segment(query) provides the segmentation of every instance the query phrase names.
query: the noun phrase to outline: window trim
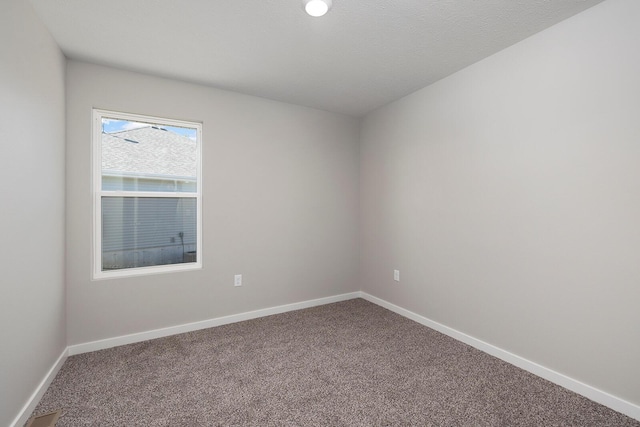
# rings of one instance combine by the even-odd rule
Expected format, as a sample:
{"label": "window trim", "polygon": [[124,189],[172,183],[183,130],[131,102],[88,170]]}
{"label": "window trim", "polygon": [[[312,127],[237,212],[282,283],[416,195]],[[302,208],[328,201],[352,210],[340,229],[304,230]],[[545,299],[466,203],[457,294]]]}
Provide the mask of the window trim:
{"label": "window trim", "polygon": [[[93,280],[97,280],[169,273],[202,269],[202,162],[202,123],[179,120],[93,108],[92,113],[92,139],[91,143],[92,157],[92,179],[93,213],[92,276]],[[102,199],[104,197],[139,197],[196,198],[196,262],[127,268],[103,271],[102,266]],[[197,179],[196,192],[160,192],[138,191],[114,191],[102,190],[102,118],[111,118],[148,123],[153,125],[195,128],[197,132],[196,139],[196,157]]]}

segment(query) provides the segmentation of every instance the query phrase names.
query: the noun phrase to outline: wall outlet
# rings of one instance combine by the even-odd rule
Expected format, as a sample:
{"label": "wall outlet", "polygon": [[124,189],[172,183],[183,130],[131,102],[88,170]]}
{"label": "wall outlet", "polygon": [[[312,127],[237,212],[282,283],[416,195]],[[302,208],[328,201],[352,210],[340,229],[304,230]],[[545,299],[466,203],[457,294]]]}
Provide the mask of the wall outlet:
{"label": "wall outlet", "polygon": [[234,286],[239,287],[237,286],[242,286],[242,275],[240,274],[238,274],[234,276]]}
{"label": "wall outlet", "polygon": [[394,270],[393,274],[394,280],[394,281],[399,282],[400,280],[400,274],[399,270]]}

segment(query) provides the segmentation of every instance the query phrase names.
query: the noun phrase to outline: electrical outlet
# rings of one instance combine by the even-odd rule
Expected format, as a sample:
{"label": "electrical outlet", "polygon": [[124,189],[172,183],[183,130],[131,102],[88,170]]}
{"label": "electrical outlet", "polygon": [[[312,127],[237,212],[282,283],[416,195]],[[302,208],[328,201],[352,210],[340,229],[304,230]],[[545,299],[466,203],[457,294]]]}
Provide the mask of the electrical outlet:
{"label": "electrical outlet", "polygon": [[394,281],[399,282],[400,280],[400,274],[399,270],[394,270]]}
{"label": "electrical outlet", "polygon": [[239,287],[237,286],[242,286],[242,275],[240,274],[238,274],[234,276],[234,286]]}

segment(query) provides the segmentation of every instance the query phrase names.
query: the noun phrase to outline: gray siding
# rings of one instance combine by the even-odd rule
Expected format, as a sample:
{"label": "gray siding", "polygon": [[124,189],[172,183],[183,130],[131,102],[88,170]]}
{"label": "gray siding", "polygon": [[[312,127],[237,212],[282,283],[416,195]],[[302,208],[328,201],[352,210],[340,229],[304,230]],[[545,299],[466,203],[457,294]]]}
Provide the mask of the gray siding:
{"label": "gray siding", "polygon": [[[103,269],[127,268],[141,266],[177,263],[183,261],[183,252],[194,251],[196,246],[196,198],[148,198],[126,197],[104,197],[102,201],[102,237]],[[179,234],[183,232],[184,248]]]}
{"label": "gray siding", "polygon": [[168,179],[144,178],[134,177],[112,176],[102,175],[102,191],[122,191],[165,192],[197,192],[197,186],[195,178],[187,179]]}

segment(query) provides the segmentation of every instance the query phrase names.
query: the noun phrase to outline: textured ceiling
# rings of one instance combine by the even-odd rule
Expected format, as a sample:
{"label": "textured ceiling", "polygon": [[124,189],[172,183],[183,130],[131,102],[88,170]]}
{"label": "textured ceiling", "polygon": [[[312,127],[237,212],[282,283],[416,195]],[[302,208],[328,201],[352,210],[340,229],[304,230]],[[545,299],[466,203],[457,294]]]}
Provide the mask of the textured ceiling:
{"label": "textured ceiling", "polygon": [[193,82],[302,105],[358,116],[427,85],[598,3],[603,0],[334,0],[332,9],[323,18],[312,18],[304,13],[301,0],[30,0],[67,57]]}

